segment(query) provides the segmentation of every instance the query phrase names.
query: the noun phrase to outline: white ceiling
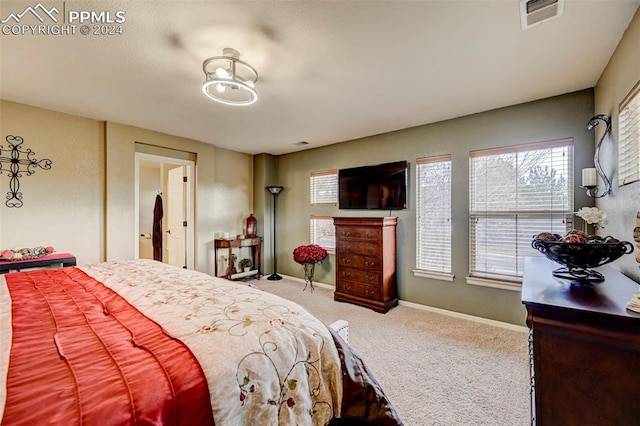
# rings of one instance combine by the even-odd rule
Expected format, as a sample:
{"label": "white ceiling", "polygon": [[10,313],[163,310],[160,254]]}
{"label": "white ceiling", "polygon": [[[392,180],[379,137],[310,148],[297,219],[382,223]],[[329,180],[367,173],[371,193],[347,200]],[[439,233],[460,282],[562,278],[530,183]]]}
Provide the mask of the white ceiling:
{"label": "white ceiling", "polygon": [[[640,0],[565,1],[564,16],[525,31],[521,31],[518,0],[480,1],[41,1],[45,7],[59,6],[60,10],[110,11],[112,19],[118,10],[126,12],[122,35],[80,35],[78,26],[76,35],[0,35],[0,98],[100,120],[112,121],[203,141],[217,146],[250,154],[263,153],[281,154],[405,128],[594,87],[639,4]],[[231,107],[209,101],[201,92],[203,59],[220,54],[223,47],[237,48],[244,59],[258,70],[258,102],[248,107]],[[37,4],[38,0],[15,2],[1,0],[0,20]],[[307,147],[293,145],[307,140]]]}

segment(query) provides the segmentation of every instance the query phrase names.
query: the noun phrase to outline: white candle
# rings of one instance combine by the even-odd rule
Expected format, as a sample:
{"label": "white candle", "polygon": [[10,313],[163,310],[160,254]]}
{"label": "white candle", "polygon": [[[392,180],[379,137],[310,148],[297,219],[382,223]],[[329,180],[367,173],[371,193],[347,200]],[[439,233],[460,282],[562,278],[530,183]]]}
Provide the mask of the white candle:
{"label": "white candle", "polygon": [[584,187],[593,186],[597,186],[597,172],[595,168],[586,168],[582,170],[582,186]]}

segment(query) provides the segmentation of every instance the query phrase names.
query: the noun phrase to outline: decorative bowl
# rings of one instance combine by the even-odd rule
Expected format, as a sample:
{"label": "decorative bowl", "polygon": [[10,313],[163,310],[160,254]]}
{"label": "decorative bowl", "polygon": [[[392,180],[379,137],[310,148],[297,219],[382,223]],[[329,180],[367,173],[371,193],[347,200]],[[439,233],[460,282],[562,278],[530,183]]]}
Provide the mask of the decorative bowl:
{"label": "decorative bowl", "polygon": [[[547,241],[535,238],[532,242],[532,246],[551,260],[565,266],[552,272],[555,277],[584,281],[599,282],[605,280],[601,273],[587,268],[593,268],[601,266],[616,260],[625,254],[633,253],[634,247],[630,242],[616,240],[611,237],[593,239],[586,243],[570,243],[559,241]],[[616,242],[607,242],[607,240],[614,241]]]}

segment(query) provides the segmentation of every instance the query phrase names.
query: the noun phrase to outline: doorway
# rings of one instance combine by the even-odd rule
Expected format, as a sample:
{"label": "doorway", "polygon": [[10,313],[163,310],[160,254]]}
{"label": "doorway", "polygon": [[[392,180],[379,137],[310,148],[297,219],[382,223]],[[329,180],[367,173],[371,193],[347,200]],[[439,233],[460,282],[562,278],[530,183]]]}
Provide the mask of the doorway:
{"label": "doorway", "polygon": [[195,162],[193,161],[136,152],[135,157],[135,259],[154,259],[183,268],[194,269],[195,249],[195,181]]}

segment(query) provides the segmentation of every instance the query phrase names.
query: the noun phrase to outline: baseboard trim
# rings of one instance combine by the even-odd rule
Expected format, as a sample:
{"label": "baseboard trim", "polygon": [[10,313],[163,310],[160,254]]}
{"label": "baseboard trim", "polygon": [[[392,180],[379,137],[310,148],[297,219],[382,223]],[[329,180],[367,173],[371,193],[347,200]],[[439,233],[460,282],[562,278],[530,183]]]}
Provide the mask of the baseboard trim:
{"label": "baseboard trim", "polygon": [[[443,309],[407,301],[399,300],[399,305],[405,306],[413,308],[449,316],[457,318],[464,319],[490,325],[524,333],[528,333],[528,327],[518,325],[471,315]],[[334,290],[335,286],[314,281],[313,285],[319,287]],[[304,279],[296,277],[279,274],[284,278],[294,281],[305,283]],[[266,275],[260,278],[262,279],[266,279]]]}
{"label": "baseboard trim", "polygon": [[529,331],[527,327],[500,321],[457,312],[429,306],[406,301],[399,300],[399,304],[405,306],[440,314],[446,315],[462,319],[478,322],[485,324],[499,327],[515,331],[526,333]]}

